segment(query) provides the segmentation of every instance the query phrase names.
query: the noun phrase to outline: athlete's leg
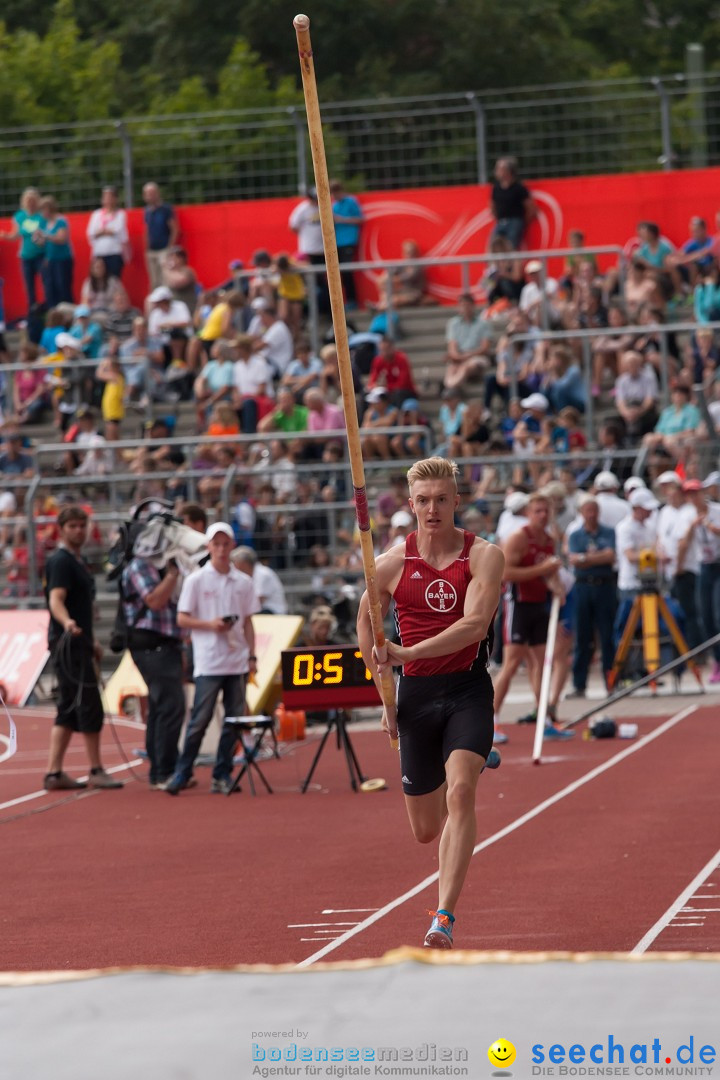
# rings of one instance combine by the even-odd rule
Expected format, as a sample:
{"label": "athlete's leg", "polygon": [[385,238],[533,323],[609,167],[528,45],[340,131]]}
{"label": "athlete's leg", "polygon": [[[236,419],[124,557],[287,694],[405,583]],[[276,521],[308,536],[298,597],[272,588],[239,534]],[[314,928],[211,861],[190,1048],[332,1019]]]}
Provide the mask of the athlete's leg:
{"label": "athlete's leg", "polygon": [[539,701],[543,665],[546,646],[544,642],[543,644],[530,646],[528,648],[528,672],[529,678],[533,692],[537,701]]}
{"label": "athlete's leg", "polygon": [[405,802],[412,831],[415,839],[420,843],[429,843],[439,835],[448,812],[446,803],[447,783],[443,783],[440,787],[426,794],[417,796],[405,796]]}
{"label": "athlete's leg", "polygon": [[554,709],[558,704],[569,675],[572,666],[573,638],[572,633],[563,626],[559,624],[557,634],[553,662],[549,701],[550,706]]}
{"label": "athlete's leg", "polygon": [[458,749],[452,752],[446,763],[447,785],[447,818],[439,846],[439,899],[438,910],[454,913],[476,842],[477,828],[475,803],[477,783],[485,761],[482,756],[471,751]]}

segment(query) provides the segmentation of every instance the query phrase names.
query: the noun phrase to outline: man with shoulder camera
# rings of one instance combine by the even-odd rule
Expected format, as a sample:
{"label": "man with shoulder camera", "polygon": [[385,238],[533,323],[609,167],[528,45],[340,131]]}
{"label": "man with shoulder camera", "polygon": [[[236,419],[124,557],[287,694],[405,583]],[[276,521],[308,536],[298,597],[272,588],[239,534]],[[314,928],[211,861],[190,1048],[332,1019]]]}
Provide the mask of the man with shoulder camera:
{"label": "man with shoulder camera", "polygon": [[[218,696],[222,692],[225,718],[245,714],[245,677],[256,671],[255,640],[252,617],[260,608],[252,580],[231,564],[230,556],[235,546],[233,530],[228,523],[216,522],[207,530],[206,537],[211,560],[185,579],[178,604],[178,622],[180,627],[191,630],[194,662],[195,699],[183,749],[172,778],[164,787],[169,794],[176,795],[191,781],[195,761],[206,730],[210,723]],[[214,793],[228,794],[232,785],[233,756],[237,737],[233,725],[225,722],[220,737],[210,791]]]}
{"label": "man with shoulder camera", "polygon": [[179,569],[172,559],[163,571],[159,570],[150,559],[134,556],[122,573],[121,587],[130,654],[148,688],[148,711],[146,733],[146,747],[149,763],[149,781],[151,789],[163,789],[174,773],[178,750],[178,743],[186,709],[183,687],[183,672],[181,631],[177,622],[177,600],[179,592]]}

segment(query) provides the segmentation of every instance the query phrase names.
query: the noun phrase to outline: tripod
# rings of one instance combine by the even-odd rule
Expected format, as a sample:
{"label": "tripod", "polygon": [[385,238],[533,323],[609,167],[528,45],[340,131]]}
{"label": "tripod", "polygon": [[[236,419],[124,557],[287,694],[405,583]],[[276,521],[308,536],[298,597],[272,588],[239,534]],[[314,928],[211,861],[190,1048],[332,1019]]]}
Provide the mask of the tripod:
{"label": "tripod", "polygon": [[301,787],[301,793],[305,794],[327,741],[333,729],[336,731],[337,749],[343,748],[345,754],[352,790],[358,792],[359,784],[368,779],[363,775],[346,726],[349,717],[344,710],[331,710],[328,715],[327,727],[315,755],[309,771]]}
{"label": "tripod", "polygon": [[[638,624],[641,620],[641,628],[644,664],[648,675],[654,674],[660,666],[660,615],[664,621],[679,656],[688,652],[688,646],[664,597],[659,593],[657,579],[642,581],[640,593],[634,597],[631,609],[607,681],[609,690],[613,689],[622,671],[634,639]],[[702,688],[702,680],[699,669],[694,659],[688,659],[688,665]],[[657,682],[650,678],[649,684],[655,692]]]}

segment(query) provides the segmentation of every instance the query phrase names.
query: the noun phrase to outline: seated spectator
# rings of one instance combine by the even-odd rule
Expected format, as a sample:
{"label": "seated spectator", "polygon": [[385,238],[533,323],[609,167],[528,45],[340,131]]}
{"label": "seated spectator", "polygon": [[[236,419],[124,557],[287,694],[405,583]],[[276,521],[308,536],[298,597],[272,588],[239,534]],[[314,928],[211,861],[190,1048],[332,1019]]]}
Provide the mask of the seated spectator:
{"label": "seated spectator", "polygon": [[548,398],[552,409],[556,414],[568,405],[584,413],[587,403],[585,382],[579,365],[568,348],[563,345],[554,345],[549,348],[541,388],[542,393]]}
{"label": "seated spectator", "polygon": [[127,301],[127,293],[119,277],[109,275],[105,261],[100,257],[96,257],[91,260],[88,277],[83,282],[80,295],[81,305],[89,307],[92,316],[102,324],[112,308],[114,298],[119,294],[124,294]]}
{"label": "seated spectator", "polygon": [[197,305],[199,290],[199,286],[196,272],[188,263],[187,253],[184,248],[177,246],[171,246],[162,258],[162,283],[170,289],[174,299],[185,303],[191,313],[194,314]]}
{"label": "seated spectator", "polygon": [[296,404],[295,397],[291,390],[285,387],[281,387],[278,392],[276,409],[268,413],[258,424],[258,430],[263,433],[276,431],[287,434],[308,431],[308,410],[306,406]]}
{"label": "seated spectator", "polygon": [[0,455],[0,473],[3,477],[30,478],[35,474],[36,468],[34,459],[31,455],[23,451],[23,437],[21,433],[11,428],[6,428],[3,433],[2,451]]}
{"label": "seated spectator", "polygon": [[714,258],[710,265],[696,283],[693,296],[694,315],[697,322],[701,324],[720,320],[720,268]]}
{"label": "seated spectator", "polygon": [[713,330],[707,327],[701,326],[694,331],[685,349],[685,367],[691,384],[702,383],[709,388],[715,380],[720,359],[720,349],[716,343]]}
{"label": "seated spectator", "polygon": [[383,336],[380,346],[378,355],[373,360],[367,386],[371,390],[381,385],[385,387],[390,403],[399,405],[407,396],[418,397],[414,382],[409,359],[405,353],[397,349],[393,340],[388,336]]}
{"label": "seated spectator", "polygon": [[194,399],[196,404],[196,421],[198,434],[205,430],[207,414],[219,401],[231,401],[233,397],[233,390],[235,383],[235,355],[231,343],[224,341],[213,343],[210,359],[195,380],[193,388]]}
{"label": "seated spectator", "polygon": [[659,399],[659,387],[656,373],[652,365],[646,361],[642,354],[634,350],[629,350],[621,356],[621,373],[615,385],[615,402],[617,410],[625,423],[628,436],[636,439],[654,429],[657,418],[657,403]]}
{"label": "seated spectator", "polygon": [[230,292],[217,295],[216,301],[212,306],[196,335],[191,339],[188,349],[188,364],[192,371],[203,365],[210,356],[213,344],[218,341],[227,340],[234,336],[234,313],[244,307],[244,296],[238,292]]}
{"label": "seated spectator", "polygon": [[276,309],[263,299],[258,297],[252,304],[255,315],[247,332],[254,338],[254,349],[263,355],[269,366],[274,379],[281,380],[294,356],[295,350],[292,334],[285,322],[278,318]]}
{"label": "seated spectator", "polygon": [[543,266],[541,260],[533,259],[527,262],[524,269],[526,282],[520,295],[519,306],[520,310],[526,314],[530,323],[536,326],[544,326],[543,312],[544,308],[547,322],[551,323],[557,319],[559,310],[553,299],[558,291],[558,282],[553,278],[546,275],[543,282],[542,278]]}
{"label": "seated spectator", "polygon": [[148,299],[151,306],[148,318],[148,328],[150,336],[159,338],[162,342],[167,359],[184,359],[192,324],[192,317],[186,304],[173,298],[171,290],[165,286],[159,286],[150,295]]}
{"label": "seated spectator", "polygon": [[418,400],[414,398],[407,398],[400,406],[398,418],[398,425],[407,427],[422,426],[427,430],[421,433],[414,433],[406,435],[399,433],[392,437],[390,444],[391,453],[397,457],[418,459],[426,456],[428,451],[429,423],[426,417],[421,414]]}
{"label": "seated spectator", "polygon": [[302,633],[302,645],[309,647],[322,647],[343,644],[342,639],[336,636],[337,622],[331,608],[326,605],[319,605],[311,611]]}
{"label": "seated spectator", "polygon": [[[342,408],[328,402],[320,390],[316,388],[310,388],[305,392],[303,403],[308,410],[308,421],[307,430],[321,432],[336,431],[345,432],[345,416]],[[317,457],[322,456],[322,448],[334,441],[326,436],[314,443],[318,450]]]}
{"label": "seated spectator", "polygon": [[107,441],[97,430],[97,415],[94,409],[86,405],[82,405],[76,410],[75,423],[67,432],[64,441],[72,443],[73,449],[64,454],[63,462],[66,473],[82,476],[108,475],[114,471],[113,453],[104,449],[107,445]]}
{"label": "seated spectator", "polygon": [[442,403],[439,410],[438,419],[443,437],[443,443],[433,451],[433,456],[441,456],[454,457],[460,455],[461,440],[459,438],[461,432],[463,416],[467,409],[467,405],[462,399],[462,393],[458,387],[443,389],[442,396]]}
{"label": "seated spectator", "polygon": [[214,405],[210,412],[208,428],[206,433],[210,436],[240,435],[240,428],[236,411],[229,401],[221,401]]}
{"label": "seated spectator", "polygon": [[668,267],[668,257],[673,255],[675,249],[668,241],[662,238],[658,225],[651,222],[639,222],[637,229],[640,244],[634,255],[634,259],[647,269],[664,270]]}
{"label": "seated spectator", "polygon": [[119,292],[112,297],[110,310],[103,319],[103,327],[106,336],[113,335],[124,342],[132,333],[134,319],[141,313],[132,304],[127,296]]}
{"label": "seated spectator", "polygon": [[[511,392],[524,396],[531,393],[530,373],[535,351],[535,344],[532,340],[518,341],[513,339],[513,334],[527,334],[531,329],[528,317],[524,312],[518,311],[511,316],[505,332],[499,339],[496,352],[497,369],[486,376],[484,397],[485,409],[490,410],[493,406],[493,400],[498,395],[507,407]],[[513,376],[515,387],[513,391]]]}
{"label": "seated spectator", "polygon": [[14,373],[13,386],[13,410],[16,421],[20,424],[41,422],[44,412],[50,407],[50,396],[48,380],[49,372],[45,366],[37,364],[39,353],[38,346],[30,342],[23,342],[18,352],[17,362],[26,365],[23,369]]}
{"label": "seated spectator", "polygon": [[523,412],[520,419],[530,434],[538,436],[541,434],[542,423],[550,411],[550,403],[547,397],[539,392],[534,392],[520,402]]}
{"label": "seated spectator", "polygon": [[[563,268],[563,274],[560,284],[569,296],[573,296],[573,289],[582,264],[589,264],[592,275],[591,282],[599,277],[599,270],[595,256],[591,254],[578,253],[566,256]],[[577,249],[579,253],[585,245],[585,235],[581,229],[573,228],[568,231],[567,240],[568,248]]]}
{"label": "seated spectator", "polygon": [[447,345],[446,368],[444,382],[446,387],[454,387],[479,376],[489,367],[489,356],[492,350],[493,331],[491,326],[475,308],[474,300],[471,294],[465,293],[459,297],[459,312],[449,320],[446,326],[446,341]]}
{"label": "seated spectator", "polygon": [[580,411],[570,405],[560,410],[556,421],[553,425],[551,440],[553,450],[558,453],[567,453],[575,450],[584,451],[587,447],[587,438],[581,427],[582,418]]}
{"label": "seated spectator", "polygon": [[148,325],[145,317],[137,316],[133,320],[131,337],[121,343],[119,349],[119,354],[128,391],[129,399],[146,403],[150,392],[149,379],[149,370],[151,366],[156,371],[164,370],[164,356],[161,338],[150,338],[148,331]]}
{"label": "seated spectator", "polygon": [[311,388],[319,387],[324,365],[320,358],[312,355],[311,342],[306,338],[300,338],[297,342],[295,348],[295,357],[288,366],[279,385],[287,387],[293,392],[298,403],[302,402],[306,391]]}
{"label": "seated spectator", "polygon": [[103,330],[100,324],[92,318],[91,311],[87,305],[78,305],[75,310],[75,319],[69,332],[74,337],[78,339],[83,355],[88,359],[97,359],[100,355],[103,343]]}
{"label": "seated spectator", "polygon": [[601,472],[608,472],[614,475],[624,482],[630,474],[632,466],[632,461],[625,457],[620,457],[619,452],[625,449],[625,431],[620,419],[611,417],[601,423],[598,432],[598,452],[595,460],[583,462],[581,468],[576,477],[578,486],[585,488]]}
{"label": "seated spectator", "polygon": [[361,426],[363,434],[361,439],[363,456],[369,460],[378,458],[384,460],[389,460],[391,456],[390,437],[386,430],[398,424],[398,409],[390,404],[389,395],[386,388],[378,386],[369,391],[366,396],[367,407],[363,417]]}
{"label": "seated spectator", "polygon": [[[337,350],[335,344],[327,344],[320,351],[320,358],[323,363],[323,370],[320,377],[319,387],[329,400],[336,400],[341,393]],[[364,387],[361,374],[354,360],[351,355],[351,368],[354,392],[357,396],[362,395]]]}
{"label": "seated spectator", "polygon": [[690,238],[681,245],[681,250],[667,259],[678,292],[687,282],[692,288],[700,282],[710,270],[713,263],[713,242],[708,232],[706,220],[699,217],[691,217],[689,225]]}
{"label": "seated spectator", "polygon": [[680,458],[684,449],[690,441],[696,439],[701,418],[699,410],[691,401],[691,388],[676,380],[671,392],[671,404],[662,410],[653,432],[645,435],[642,444],[656,450],[661,449],[674,460]]}
{"label": "seated spectator", "polygon": [[291,260],[288,254],[283,253],[276,256],[274,277],[277,296],[277,309],[279,318],[287,324],[293,335],[297,334],[301,328],[304,308],[307,296],[307,291],[303,275],[300,266]]}
{"label": "seated spectator", "polygon": [[513,308],[517,305],[522,291],[524,280],[523,263],[521,259],[502,258],[504,254],[514,249],[509,238],[503,235],[497,235],[491,240],[489,252],[497,256],[493,262],[487,264],[481,283],[487,294],[488,307],[492,310],[493,306],[502,302]]}
{"label": "seated spectator", "polygon": [[623,288],[623,297],[630,322],[636,322],[640,312],[651,300],[656,290],[656,282],[653,276],[646,268],[645,263],[636,257],[632,257]]}
{"label": "seated spectator", "polygon": [[108,356],[101,361],[95,373],[95,378],[104,385],[101,404],[105,438],[109,441],[117,441],[120,437],[120,428],[124,415],[125,379],[120,358]]}
{"label": "seated spectator", "polygon": [[254,466],[254,470],[259,476],[262,484],[263,479],[267,476],[267,483],[272,485],[274,502],[293,502],[298,481],[295,446],[283,439],[273,439],[262,447],[260,457]]}
{"label": "seated spectator", "polygon": [[53,353],[57,351],[56,341],[58,334],[68,331],[63,312],[57,308],[53,308],[47,312],[45,319],[45,327],[42,332],[39,343],[41,351],[48,353]]}
{"label": "seated spectator", "polygon": [[254,352],[254,339],[248,334],[242,334],[235,338],[231,344],[234,358],[232,402],[239,415],[242,433],[251,434],[256,433],[258,421],[274,408],[272,375],[268,364],[262,354]]}
{"label": "seated spectator", "polygon": [[[380,280],[381,295],[377,304],[367,305],[372,309],[380,312],[403,307],[420,305],[427,300],[427,281],[424,267],[420,266],[397,267],[389,272],[384,272]],[[402,242],[402,259],[414,260],[421,258],[421,251],[416,241],[409,239]]]}
{"label": "seated spectator", "polygon": [[[615,382],[618,375],[618,362],[619,356],[632,347],[636,335],[628,333],[600,335],[592,339],[593,361],[593,376],[592,395],[595,399],[601,395],[604,378],[607,372],[611,373]],[[627,314],[622,301],[615,299],[610,302],[608,309],[608,326],[616,331],[627,324]]]}

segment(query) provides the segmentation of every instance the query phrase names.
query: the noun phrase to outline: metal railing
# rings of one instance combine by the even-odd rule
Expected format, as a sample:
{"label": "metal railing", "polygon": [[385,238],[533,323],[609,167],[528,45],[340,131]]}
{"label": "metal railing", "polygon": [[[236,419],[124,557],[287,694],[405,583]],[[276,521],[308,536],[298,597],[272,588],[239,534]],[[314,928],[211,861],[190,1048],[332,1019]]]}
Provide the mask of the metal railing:
{"label": "metal railing", "polygon": [[[382,190],[488,182],[495,158],[511,152],[520,158],[523,176],[542,178],[714,165],[720,163],[720,73],[569,83],[435,95],[325,103],[322,109],[329,169],[345,177],[351,189]],[[30,184],[55,195],[64,211],[95,207],[102,183],[122,181],[126,206],[138,205],[142,183],[150,178],[160,183],[168,200],[186,204],[292,195],[307,188],[310,160],[304,109],[300,93],[289,107],[123,118],[70,124],[0,129],[0,213],[13,213],[21,190]]]}

